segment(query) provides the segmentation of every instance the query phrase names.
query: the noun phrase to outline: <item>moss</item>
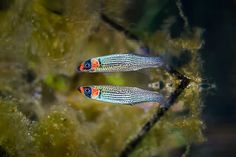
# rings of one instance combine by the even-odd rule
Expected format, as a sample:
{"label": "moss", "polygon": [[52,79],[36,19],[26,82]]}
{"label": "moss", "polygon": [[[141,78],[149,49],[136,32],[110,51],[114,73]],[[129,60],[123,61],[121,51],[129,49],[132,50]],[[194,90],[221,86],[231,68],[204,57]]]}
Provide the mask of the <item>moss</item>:
{"label": "moss", "polygon": [[45,77],[44,81],[47,85],[48,86],[56,90],[57,91],[63,91],[65,92],[69,90],[70,86],[70,81],[68,77],[61,75],[56,75],[50,74]]}
{"label": "moss", "polygon": [[94,152],[88,150],[90,149],[87,148],[91,147],[91,146],[83,131],[84,131],[82,126],[81,128],[80,125],[77,120],[76,122],[76,117],[74,117],[69,112],[65,110],[63,111],[58,111],[56,110],[51,112],[40,121],[38,125],[35,126],[33,130],[34,130],[33,137],[36,145],[42,153],[43,152],[44,152],[44,156],[48,156],[52,157],[57,156],[74,156],[81,155],[86,157],[87,156],[94,156]]}
{"label": "moss", "polygon": [[91,151],[90,150],[92,146],[92,140],[85,134],[85,130],[80,125],[76,118],[75,114],[66,110],[54,109],[46,115],[38,122],[30,123],[21,112],[18,111],[14,103],[8,103],[1,100],[0,110],[1,117],[0,126],[1,130],[0,139],[0,145],[12,156],[51,156],[49,157],[58,156],[76,156],[80,154],[84,156],[95,156],[95,152]]}
{"label": "moss", "polygon": [[[74,66],[78,61],[80,57],[79,55],[82,47],[87,41],[88,38],[93,31],[92,30],[97,26],[99,17],[98,11],[99,7],[98,2],[88,1],[77,1],[73,0],[67,1],[63,4],[64,14],[60,15],[50,11],[50,8],[56,10],[58,6],[47,6],[48,2],[44,0],[26,1],[28,0],[22,0],[14,2],[12,9],[5,13],[0,12],[1,32],[0,38],[2,47],[11,43],[15,44],[13,46],[18,47],[17,52],[26,57],[37,73],[45,74],[48,72],[60,70],[64,73],[72,73],[75,71]],[[66,61],[70,59],[70,62]],[[40,70],[42,67],[44,70]]]}
{"label": "moss", "polygon": [[32,145],[32,132],[30,131],[30,127],[31,127],[30,123],[25,117],[22,113],[17,110],[17,107],[14,102],[10,103],[3,100],[0,100],[0,116],[1,114],[0,127],[1,131],[0,136],[0,145],[12,156],[30,156],[28,157],[35,156],[41,156],[40,153],[34,145]]}
{"label": "moss", "polygon": [[96,128],[96,132],[93,133],[93,138],[96,142],[96,144],[98,147],[100,153],[99,156],[117,156],[118,154],[124,146],[127,138],[128,139],[129,139],[131,134],[135,133],[140,125],[142,121],[145,117],[145,115],[141,116],[143,112],[143,111],[135,109],[134,107],[127,106],[121,107],[116,106],[118,107],[113,106],[115,107],[111,107],[104,112],[103,113],[97,120],[98,125]]}
{"label": "moss", "polygon": [[[205,140],[202,133],[202,126],[203,124],[201,120],[193,118],[186,118],[184,119],[179,119],[175,121],[174,127],[178,128],[182,133],[182,137],[189,143],[201,143]],[[185,144],[187,144],[186,142]]]}

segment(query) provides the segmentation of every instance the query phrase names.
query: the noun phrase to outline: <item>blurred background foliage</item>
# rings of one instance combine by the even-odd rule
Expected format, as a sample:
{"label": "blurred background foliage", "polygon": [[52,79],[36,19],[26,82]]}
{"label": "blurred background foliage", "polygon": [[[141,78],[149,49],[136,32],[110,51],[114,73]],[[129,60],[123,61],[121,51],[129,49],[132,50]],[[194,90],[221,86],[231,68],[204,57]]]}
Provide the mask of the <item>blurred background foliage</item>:
{"label": "blurred background foliage", "polygon": [[202,35],[203,29],[188,26],[188,22],[177,2],[172,0],[105,0],[101,1],[85,0],[0,0],[0,7],[0,118],[0,154],[7,156],[25,156],[54,157],[58,156],[107,157],[117,156],[125,145],[138,131],[141,127],[156,110],[155,106],[147,111],[134,106],[122,106],[93,101],[85,98],[76,91],[76,87],[80,85],[101,84],[108,84],[130,86],[137,86],[143,88],[150,88],[152,83],[163,83],[163,88],[156,87],[149,90],[156,90],[168,96],[180,82],[161,69],[143,70],[139,72],[108,74],[76,74],[76,68],[80,62],[92,57],[115,53],[122,53],[135,52],[141,54],[145,54],[139,47],[138,43],[129,39],[122,33],[115,30],[100,19],[100,12],[104,13],[113,20],[139,36],[144,43],[150,47],[151,51],[150,55],[160,55],[165,56],[167,62],[175,67],[182,73],[193,80],[168,113],[148,134],[131,156],[148,156],[172,156],[178,154],[185,154],[188,150],[182,149],[190,145],[203,142],[204,138],[202,131],[204,125],[201,119],[201,113],[202,103],[199,84],[201,80],[201,61],[197,52],[203,44]]}

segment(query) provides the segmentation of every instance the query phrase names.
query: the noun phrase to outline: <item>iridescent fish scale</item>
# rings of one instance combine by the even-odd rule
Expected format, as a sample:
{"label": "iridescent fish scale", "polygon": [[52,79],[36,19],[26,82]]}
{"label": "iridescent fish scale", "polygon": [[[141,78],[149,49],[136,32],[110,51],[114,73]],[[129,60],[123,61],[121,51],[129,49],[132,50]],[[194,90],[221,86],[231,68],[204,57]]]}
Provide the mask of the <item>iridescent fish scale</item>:
{"label": "iridescent fish scale", "polygon": [[99,57],[95,58],[100,61],[100,67],[99,67],[95,70],[92,72],[116,72],[135,71],[140,69],[149,68],[159,67],[163,65],[163,63],[160,57],[148,57],[131,54],[114,54],[116,55],[111,55]]}
{"label": "iridescent fish scale", "polygon": [[129,87],[111,86],[92,86],[98,88],[100,91],[100,95],[95,99],[97,100],[114,103],[121,104],[133,104],[145,102],[157,102],[161,103],[163,98],[164,97],[160,94],[156,92],[149,91],[134,87]]}

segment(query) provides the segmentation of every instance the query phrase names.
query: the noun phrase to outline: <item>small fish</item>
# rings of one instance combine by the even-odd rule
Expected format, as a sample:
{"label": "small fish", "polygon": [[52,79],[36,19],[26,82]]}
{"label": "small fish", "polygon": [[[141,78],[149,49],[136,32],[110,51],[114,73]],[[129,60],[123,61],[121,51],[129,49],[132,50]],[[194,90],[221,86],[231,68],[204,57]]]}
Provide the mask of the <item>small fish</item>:
{"label": "small fish", "polygon": [[106,102],[118,104],[134,104],[146,102],[157,102],[161,104],[163,101],[164,97],[160,94],[156,92],[145,90],[136,87],[132,87],[112,86],[107,86],[103,85],[105,86],[82,86],[78,88],[79,91],[87,97],[92,99]]}
{"label": "small fish", "polygon": [[163,66],[164,64],[163,59],[162,61],[161,57],[151,57],[141,56],[133,54],[112,54],[114,55],[110,55],[93,58],[81,63],[78,67],[77,70],[80,72],[122,72],[135,71],[146,68],[154,68]]}

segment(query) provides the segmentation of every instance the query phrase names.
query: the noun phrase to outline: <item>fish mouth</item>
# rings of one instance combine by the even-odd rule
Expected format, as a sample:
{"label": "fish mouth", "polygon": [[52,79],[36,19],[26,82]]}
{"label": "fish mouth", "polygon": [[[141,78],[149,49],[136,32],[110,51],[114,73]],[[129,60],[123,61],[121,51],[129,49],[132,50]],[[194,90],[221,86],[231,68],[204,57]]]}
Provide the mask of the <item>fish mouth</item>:
{"label": "fish mouth", "polygon": [[81,89],[80,88],[82,87],[77,87],[77,89],[81,94]]}
{"label": "fish mouth", "polygon": [[80,86],[81,87],[77,87],[77,90],[81,93],[85,92],[84,91],[84,88]]}
{"label": "fish mouth", "polygon": [[77,67],[77,72],[83,72],[80,70],[80,66]]}

